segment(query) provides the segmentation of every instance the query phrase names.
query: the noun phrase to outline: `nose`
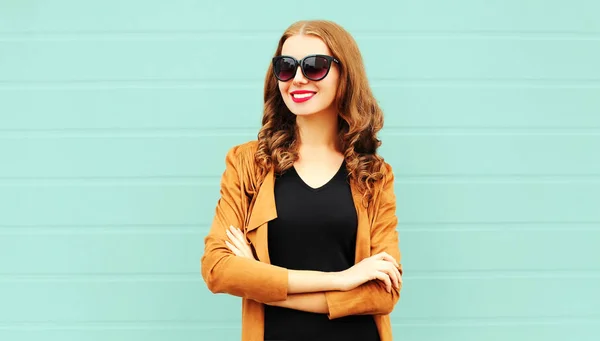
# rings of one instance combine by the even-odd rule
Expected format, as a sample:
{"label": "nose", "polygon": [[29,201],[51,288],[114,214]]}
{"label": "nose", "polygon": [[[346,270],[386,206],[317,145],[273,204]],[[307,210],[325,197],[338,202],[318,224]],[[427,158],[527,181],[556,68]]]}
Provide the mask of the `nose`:
{"label": "nose", "polygon": [[296,70],[295,77],[294,75],[293,82],[295,84],[304,84],[308,83],[308,80],[305,78],[303,72],[302,74],[301,66],[298,66]]}

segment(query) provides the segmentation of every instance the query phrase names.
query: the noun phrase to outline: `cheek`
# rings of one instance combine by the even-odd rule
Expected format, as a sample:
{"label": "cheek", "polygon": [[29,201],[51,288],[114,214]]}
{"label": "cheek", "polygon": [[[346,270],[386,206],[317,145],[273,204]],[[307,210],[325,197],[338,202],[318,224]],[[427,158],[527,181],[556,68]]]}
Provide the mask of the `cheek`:
{"label": "cheek", "polygon": [[328,107],[333,106],[336,100],[337,90],[337,83],[333,82],[329,83],[329,81],[327,85],[323,84],[323,88],[322,89],[323,93],[322,102],[319,104],[324,107]]}
{"label": "cheek", "polygon": [[323,92],[326,92],[327,96],[326,96],[329,100],[333,99],[336,95],[337,91],[337,79],[328,79],[326,83],[322,85],[322,90],[326,90]]}
{"label": "cheek", "polygon": [[287,93],[289,86],[290,85],[285,82],[278,81],[278,87],[282,96],[285,98],[285,94]]}
{"label": "cheek", "polygon": [[338,84],[339,80],[339,76],[338,71],[334,69],[329,71],[329,73],[326,78],[322,81],[323,83],[322,87],[326,88],[327,93],[334,96],[337,91]]}

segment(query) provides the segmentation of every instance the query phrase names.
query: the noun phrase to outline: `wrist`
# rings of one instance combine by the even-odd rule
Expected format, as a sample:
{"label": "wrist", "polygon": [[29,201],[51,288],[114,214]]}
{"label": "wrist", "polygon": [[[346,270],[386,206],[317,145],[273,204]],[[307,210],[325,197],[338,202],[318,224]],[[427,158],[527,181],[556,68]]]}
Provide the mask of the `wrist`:
{"label": "wrist", "polygon": [[330,282],[332,286],[331,290],[334,290],[343,291],[344,286],[343,283],[343,271],[338,271],[340,272],[332,272],[328,273],[330,277]]}
{"label": "wrist", "polygon": [[268,302],[264,304],[267,305],[277,307],[285,307],[286,303],[289,301],[290,297],[290,296],[287,297],[289,298],[283,301]]}

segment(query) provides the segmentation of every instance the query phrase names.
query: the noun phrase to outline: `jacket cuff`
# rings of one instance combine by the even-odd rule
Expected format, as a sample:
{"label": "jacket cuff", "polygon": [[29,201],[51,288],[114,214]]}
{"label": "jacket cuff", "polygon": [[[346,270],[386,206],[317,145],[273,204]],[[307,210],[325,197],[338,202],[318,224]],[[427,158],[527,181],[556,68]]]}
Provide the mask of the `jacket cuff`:
{"label": "jacket cuff", "polygon": [[357,288],[347,291],[329,291],[325,292],[326,299],[329,311],[328,316],[329,320],[351,315],[372,315],[389,314],[393,309],[395,303],[399,296],[399,291],[392,287],[392,292],[388,293],[384,284],[377,283],[377,280],[372,280],[357,287]]}

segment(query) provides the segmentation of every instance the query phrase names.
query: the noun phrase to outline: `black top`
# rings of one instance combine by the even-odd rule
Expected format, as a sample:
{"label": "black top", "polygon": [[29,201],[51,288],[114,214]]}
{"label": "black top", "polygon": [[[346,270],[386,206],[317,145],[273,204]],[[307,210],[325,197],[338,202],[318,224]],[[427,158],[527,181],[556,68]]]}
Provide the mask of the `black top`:
{"label": "black top", "polygon": [[[268,223],[268,242],[269,256],[272,264],[295,270],[311,270],[327,272],[343,271],[354,265],[357,228],[357,215],[351,193],[344,161],[333,178],[321,187],[314,189],[304,182],[293,167],[277,178],[275,182],[275,198],[278,217]],[[372,315],[355,315],[330,320],[327,315],[265,305],[265,341],[278,340],[297,340],[316,341],[320,340],[369,341],[379,341],[379,335]]]}

